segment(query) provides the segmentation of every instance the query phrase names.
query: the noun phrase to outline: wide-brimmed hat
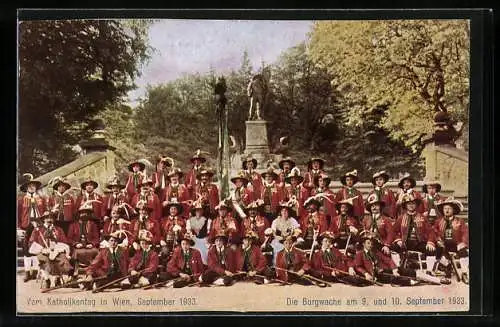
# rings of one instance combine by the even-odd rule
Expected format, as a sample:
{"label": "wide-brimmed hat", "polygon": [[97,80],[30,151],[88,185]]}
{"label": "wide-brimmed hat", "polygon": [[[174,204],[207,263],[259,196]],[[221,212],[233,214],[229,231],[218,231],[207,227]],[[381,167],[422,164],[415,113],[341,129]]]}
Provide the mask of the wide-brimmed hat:
{"label": "wide-brimmed hat", "polygon": [[138,241],[145,241],[149,243],[151,243],[153,240],[153,235],[150,231],[146,230],[139,230],[138,237]]}
{"label": "wide-brimmed hat", "polygon": [[304,201],[304,208],[306,208],[311,205],[314,204],[319,209],[320,205],[321,207],[321,202],[314,196],[312,196],[310,197]]}
{"label": "wide-brimmed hat", "polygon": [[223,239],[224,242],[227,243],[229,238],[227,234],[221,231],[220,231],[215,235],[214,240],[219,239]]}
{"label": "wide-brimmed hat", "polygon": [[138,165],[140,167],[140,171],[143,171],[145,168],[145,164],[139,161],[135,161],[131,163],[128,166],[128,170],[132,172],[133,170],[133,166]]}
{"label": "wide-brimmed hat", "polygon": [[272,167],[268,167],[266,171],[261,174],[261,176],[264,180],[267,176],[272,176],[273,180],[276,180],[278,177],[278,175]]}
{"label": "wide-brimmed hat", "polygon": [[253,242],[256,242],[259,238],[256,232],[250,230],[246,233],[245,234],[242,239],[250,239],[252,243]]}
{"label": "wide-brimmed hat", "polygon": [[333,244],[334,237],[333,233],[329,231],[326,231],[317,236],[317,239],[318,243],[321,243],[324,238],[327,238],[331,240]]}
{"label": "wide-brimmed hat", "polygon": [[381,212],[386,203],[375,193],[373,193],[369,195],[366,201],[365,206],[366,210],[370,212],[371,214],[371,208],[373,204],[379,204],[381,208]]}
{"label": "wide-brimmed hat", "polygon": [[[93,215],[93,207],[92,203],[98,201],[96,202],[100,202],[97,200],[87,200],[81,204],[77,211],[78,215],[76,216],[79,218],[88,217],[92,217]],[[88,214],[86,215],[81,215],[83,214]]]}
{"label": "wide-brimmed hat", "polygon": [[125,188],[125,184],[124,186],[121,182],[120,184],[119,178],[115,176],[110,179],[106,185],[106,188],[111,189],[112,187],[117,186],[121,189]]}
{"label": "wide-brimmed hat", "polygon": [[401,206],[404,208],[406,208],[407,203],[411,202],[415,202],[417,206],[421,204],[422,202],[423,201],[419,198],[416,198],[413,194],[405,193],[407,194],[403,194],[401,201]]}
{"label": "wide-brimmed hat", "polygon": [[147,201],[139,200],[136,205],[136,209],[138,210],[145,209],[149,212],[152,212],[154,210],[151,206]]}
{"label": "wide-brimmed hat", "polygon": [[210,178],[214,176],[214,172],[213,172],[210,170],[206,169],[202,169],[196,176],[197,179],[202,179],[200,178],[204,175],[208,175],[209,177]]}
{"label": "wide-brimmed hat", "polygon": [[173,158],[167,156],[161,155],[159,155],[157,159],[157,163],[164,162],[166,163],[166,166],[171,167],[174,165],[174,161]]}
{"label": "wide-brimmed hat", "polygon": [[179,244],[183,241],[181,240],[185,240],[189,242],[190,246],[194,246],[195,245],[195,241],[193,239],[193,235],[189,232],[184,233],[180,238],[179,236]]}
{"label": "wide-brimmed hat", "polygon": [[176,175],[180,178],[179,179],[183,177],[184,175],[184,174],[181,170],[180,168],[175,168],[171,170],[168,175],[169,178],[175,175]]}
{"label": "wide-brimmed hat", "polygon": [[314,185],[318,186],[319,182],[319,178],[322,178],[325,182],[325,186],[328,187],[331,181],[331,178],[326,174],[321,174],[317,176],[315,176],[313,181]]}
{"label": "wide-brimmed hat", "polygon": [[270,227],[269,227],[265,229],[264,234],[264,235],[269,236],[273,235],[274,233],[273,229]]}
{"label": "wide-brimmed hat", "polygon": [[205,210],[207,206],[203,206],[203,203],[201,201],[197,200],[193,202],[190,209],[191,214],[194,215],[195,211],[198,210]]}
{"label": "wide-brimmed hat", "polygon": [[454,215],[458,215],[464,208],[462,203],[458,200],[457,200],[453,197],[449,197],[445,200],[440,202],[436,205],[438,210],[443,214],[443,210],[444,205],[449,205],[453,207],[453,209]]}
{"label": "wide-brimmed hat", "polygon": [[189,160],[193,163],[195,159],[197,159],[201,161],[202,163],[206,162],[206,158],[201,155],[201,150],[199,149],[197,149],[195,153],[191,159]]}
{"label": "wide-brimmed hat", "polygon": [[281,202],[280,202],[277,208],[277,212],[278,214],[280,213],[282,209],[287,209],[289,217],[295,217],[297,214],[293,207],[287,202],[283,202],[285,201]]}
{"label": "wide-brimmed hat", "polygon": [[299,170],[298,167],[293,167],[290,172],[285,178],[285,183],[291,184],[291,178],[296,177],[298,180],[299,185],[304,179],[301,175]]}
{"label": "wide-brimmed hat", "polygon": [[71,188],[71,186],[67,180],[59,176],[58,176],[54,178],[47,184],[52,184],[52,188],[55,189],[56,189],[61,185],[65,185],[63,186],[67,189],[66,190]]}
{"label": "wide-brimmed hat", "polygon": [[408,173],[407,173],[403,175],[399,181],[398,186],[401,188],[403,188],[403,184],[404,180],[408,179],[411,183],[411,184],[410,188],[414,188],[416,185],[416,180]]}
{"label": "wide-brimmed hat", "polygon": [[352,184],[356,184],[359,180],[358,175],[358,173],[356,169],[353,170],[348,172],[343,175],[340,179],[341,183],[344,185],[346,185],[346,179],[347,177],[351,177],[354,179],[354,183]]}
{"label": "wide-brimmed hat", "polygon": [[231,178],[231,182],[234,183],[235,183],[237,179],[241,179],[242,180],[244,185],[246,185],[249,181],[244,172],[245,171],[240,171],[237,175]]}
{"label": "wide-brimmed hat", "polygon": [[340,212],[341,205],[344,204],[348,205],[349,211],[350,216],[353,212],[354,206],[354,202],[353,202],[356,197],[352,197],[352,198],[345,199],[340,201],[335,204],[337,211]]}
{"label": "wide-brimmed hat", "polygon": [[244,210],[247,214],[252,210],[254,210],[262,213],[264,206],[264,201],[260,199],[258,199],[248,204]]}
{"label": "wide-brimmed hat", "polygon": [[308,169],[311,170],[312,168],[312,164],[314,161],[318,161],[320,164],[320,169],[323,169],[325,162],[325,160],[321,158],[317,157],[312,157],[307,163]]}
{"label": "wide-brimmed hat", "polygon": [[429,186],[434,186],[436,188],[436,192],[440,192],[442,187],[439,181],[428,181],[427,183],[426,181],[422,188],[423,193],[428,193],[427,188]]}
{"label": "wide-brimmed hat", "polygon": [[249,158],[245,159],[242,163],[242,167],[245,171],[247,168],[247,164],[249,161],[253,162],[254,168],[256,168],[258,163],[256,159],[254,158]]}
{"label": "wide-brimmed hat", "polygon": [[178,212],[179,215],[183,213],[184,208],[182,204],[176,200],[175,199],[172,201],[168,202],[166,206],[165,205],[165,209],[168,213],[170,209],[170,208],[174,206],[177,208]]}
{"label": "wide-brimmed hat", "polygon": [[372,184],[375,185],[376,185],[376,181],[375,183],[376,178],[381,177],[384,179],[384,184],[388,181],[390,177],[388,173],[384,170],[377,172],[372,176]]}
{"label": "wide-brimmed hat", "polygon": [[98,183],[92,179],[93,178],[89,176],[86,180],[81,183],[80,185],[82,189],[86,189],[84,188],[89,184],[93,185],[93,186],[95,190],[98,186]]}
{"label": "wide-brimmed hat", "polygon": [[291,168],[294,168],[296,165],[295,161],[289,157],[286,157],[279,161],[278,166],[281,168],[279,169],[284,169],[284,163],[286,162],[290,163]]}
{"label": "wide-brimmed hat", "polygon": [[34,178],[32,174],[30,173],[27,173],[23,174],[23,177],[27,178],[25,182],[20,186],[20,190],[23,192],[27,192],[27,188],[29,184],[34,184],[37,190],[41,188],[42,184],[40,181],[34,180]]}
{"label": "wide-brimmed hat", "polygon": [[110,238],[113,238],[117,240],[117,243],[120,243],[126,236],[126,231],[122,230],[117,230],[117,231],[110,233],[106,233],[102,235],[104,240],[109,241]]}

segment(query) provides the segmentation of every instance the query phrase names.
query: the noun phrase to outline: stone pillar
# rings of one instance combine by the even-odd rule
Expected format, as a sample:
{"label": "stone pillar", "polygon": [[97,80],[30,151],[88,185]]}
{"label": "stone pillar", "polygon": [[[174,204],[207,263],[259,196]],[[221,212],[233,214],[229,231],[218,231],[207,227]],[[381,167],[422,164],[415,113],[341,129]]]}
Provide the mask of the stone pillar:
{"label": "stone pillar", "polygon": [[246,156],[250,156],[254,158],[258,161],[258,165],[257,169],[264,169],[267,161],[270,155],[270,151],[269,146],[267,128],[267,121],[261,120],[253,120],[249,121],[246,121],[246,143],[244,153]]}

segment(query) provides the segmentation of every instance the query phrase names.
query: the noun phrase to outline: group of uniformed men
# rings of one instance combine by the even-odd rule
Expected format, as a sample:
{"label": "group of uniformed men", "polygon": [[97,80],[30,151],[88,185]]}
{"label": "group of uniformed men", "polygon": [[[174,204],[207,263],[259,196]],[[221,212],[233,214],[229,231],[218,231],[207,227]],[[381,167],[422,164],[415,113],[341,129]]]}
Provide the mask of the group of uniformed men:
{"label": "group of uniformed men", "polygon": [[[303,177],[293,159],[287,157],[279,162],[280,171],[270,166],[262,175],[256,171],[257,161],[252,158],[245,160],[239,173],[231,178],[234,188],[230,197],[221,201],[217,186],[210,181],[214,173],[204,167],[206,160],[198,149],[191,159],[193,166],[185,176],[169,157],[159,155],[155,172],[150,176],[145,175],[145,164],[139,160],[130,164],[128,181],[123,185],[116,176],[106,184],[108,192],[104,197],[94,191],[99,184],[90,178],[82,183],[80,193],[75,199],[71,186],[65,179],[57,178],[50,182],[54,192],[47,199],[38,193],[42,183],[33,179],[21,185],[22,196],[18,199],[18,224],[24,251],[25,282],[37,278],[39,272],[45,289],[74,284],[84,288],[97,288],[112,284],[125,288],[168,284],[178,288],[188,285],[231,285],[239,279],[249,279],[259,284],[276,282],[282,284],[294,283],[323,286],[338,282],[361,286],[383,283],[398,285],[413,285],[423,282],[434,284],[450,284],[452,261],[457,257],[462,269],[468,269],[468,226],[458,215],[463,209],[461,202],[452,198],[444,199],[438,194],[442,186],[437,182],[425,183],[422,194],[415,189],[416,181],[409,175],[402,176],[397,194],[385,186],[390,177],[384,170],[374,174],[372,181],[374,188],[365,200],[355,186],[358,181],[357,170],[348,172],[341,177],[342,188],[335,193],[329,187],[331,179],[323,169],[325,160],[313,157],[307,164],[307,171]],[[410,256],[413,252],[425,259],[426,268],[412,266]]]}

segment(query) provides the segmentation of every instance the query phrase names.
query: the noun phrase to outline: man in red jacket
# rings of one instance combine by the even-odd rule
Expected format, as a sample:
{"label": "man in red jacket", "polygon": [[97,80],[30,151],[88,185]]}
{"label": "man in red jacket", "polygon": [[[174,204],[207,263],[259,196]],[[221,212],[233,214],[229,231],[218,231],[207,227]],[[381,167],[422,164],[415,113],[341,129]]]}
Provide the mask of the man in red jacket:
{"label": "man in red jacket", "polygon": [[78,197],[75,204],[76,208],[81,208],[82,204],[92,199],[93,214],[98,223],[99,228],[102,227],[103,221],[103,217],[105,214],[103,202],[103,197],[94,190],[98,187],[98,183],[90,177],[80,184],[82,191],[81,195]]}
{"label": "man in red jacket", "polygon": [[[196,192],[195,190],[196,186],[199,182],[197,176],[202,170],[202,164],[206,162],[206,158],[201,154],[201,150],[199,148],[190,160],[193,165],[186,175],[185,181],[184,183],[189,193],[189,197],[196,201]],[[219,202],[217,201],[215,205]]]}
{"label": "man in red jacket", "polygon": [[229,247],[227,245],[228,238],[226,234],[220,233],[215,236],[215,244],[209,248],[207,263],[208,269],[203,273],[201,277],[204,285],[208,285],[213,283],[216,285],[222,285],[229,286],[233,284],[233,276],[235,272],[235,252]]}
{"label": "man in red jacket", "polygon": [[263,215],[263,205],[262,201],[258,200],[251,203],[245,210],[247,217],[242,219],[240,231],[240,237],[242,238],[250,231],[254,231],[258,236],[258,244],[260,245],[264,240],[264,232],[270,225],[267,219]]}
{"label": "man in red jacket", "polygon": [[125,187],[125,185],[121,184],[118,177],[114,177],[108,181],[106,187],[111,190],[111,193],[103,197],[104,215],[103,221],[104,219],[105,223],[110,218],[112,209],[114,206],[121,205],[124,203],[129,203],[129,199],[126,194],[122,191]]}
{"label": "man in red jacket", "polygon": [[128,268],[128,273],[130,277],[122,281],[120,285],[124,290],[135,286],[139,287],[148,285],[156,281],[159,258],[157,252],[152,249],[152,239],[153,235],[149,232],[145,231],[139,237],[140,248],[131,259]]}
{"label": "man in red jacket", "polygon": [[136,207],[138,202],[147,202],[149,206],[152,210],[150,218],[159,222],[163,215],[161,202],[158,196],[154,193],[152,188],[153,184],[152,180],[148,178],[145,178],[140,185],[140,192],[135,194],[132,198],[130,203],[132,207]]}
{"label": "man in red jacket", "polygon": [[347,249],[347,255],[354,255],[355,251],[355,245],[359,240],[359,229],[360,227],[357,220],[353,215],[353,199],[339,201],[336,206],[339,215],[333,218],[330,225],[329,230],[332,234],[334,241],[334,246],[338,249]]}
{"label": "man in red jacket", "polygon": [[138,251],[140,247],[137,241],[139,237],[141,230],[146,230],[152,233],[152,241],[154,245],[158,245],[160,243],[161,235],[160,223],[156,220],[149,218],[153,210],[146,202],[138,201],[136,209],[139,213],[139,216],[131,222],[130,229],[131,233],[129,239],[129,243],[131,243],[134,250]]}
{"label": "man in red jacket", "polygon": [[304,204],[305,200],[309,197],[309,189],[303,186],[303,182],[304,178],[300,175],[300,171],[297,167],[293,167],[289,175],[285,179],[284,200],[287,202],[293,199],[295,199],[293,207],[294,207],[296,217],[302,217],[305,212]]}
{"label": "man in red jacket", "polygon": [[401,204],[404,214],[400,215],[394,225],[394,232],[395,238],[393,247],[400,255],[409,250],[425,253],[427,266],[427,271],[431,272],[434,268],[434,265],[436,261],[435,257],[436,237],[435,231],[429,223],[416,209],[421,203],[421,198],[416,198],[410,194],[404,194],[401,200]]}
{"label": "man in red jacket", "polygon": [[362,193],[353,186],[359,181],[357,169],[352,171],[348,172],[341,177],[340,180],[343,186],[336,194],[336,201],[338,202],[349,199],[353,198],[353,214],[355,218],[359,221],[363,218],[365,210],[364,205]]}
{"label": "man in red jacket", "polygon": [[99,231],[97,226],[93,220],[92,211],[93,211],[90,203],[84,204],[78,211],[78,220],[74,222],[69,226],[67,238],[73,251],[72,256],[74,263],[74,276],[78,275],[78,270],[79,264],[89,265],[98,254],[99,240]]}
{"label": "man in red jacket", "polygon": [[214,243],[215,239],[215,235],[222,233],[228,235],[229,239],[229,243],[234,244],[239,238],[239,227],[235,219],[232,215],[229,210],[229,204],[225,201],[221,201],[216,207],[215,209],[218,210],[218,214],[216,218],[212,220],[210,231],[208,237],[208,243]]}
{"label": "man in red jacket", "polygon": [[160,155],[158,158],[158,162],[156,167],[156,171],[152,175],[152,179],[155,193],[157,194],[160,199],[163,199],[165,190],[168,185],[169,181],[168,176],[174,163],[173,159],[169,157]]}
{"label": "man in red jacket", "polygon": [[246,234],[242,240],[242,245],[235,252],[236,272],[247,272],[247,276],[257,284],[268,283],[273,277],[273,273],[266,265],[266,260],[259,247],[255,244],[259,238],[255,232],[250,232]]}
{"label": "man in red jacket", "polygon": [[315,157],[316,158],[311,158],[307,163],[308,170],[305,174],[304,180],[303,182],[303,186],[310,190],[315,187],[314,186],[314,178],[315,178],[320,175],[320,174],[325,173],[323,169],[324,167],[325,161],[324,159]]}
{"label": "man in red jacket", "polygon": [[444,201],[444,199],[439,193],[441,189],[441,184],[436,181],[431,181],[424,184],[422,189],[424,194],[422,204],[423,202],[423,216],[426,217],[430,224],[433,225],[437,218],[440,218],[442,215],[438,209],[437,211],[437,204],[442,201]]}
{"label": "man in red jacket", "polygon": [[292,170],[296,165],[295,161],[288,157],[281,160],[280,160],[278,164],[281,170],[279,174],[277,182],[281,188],[285,187],[286,180],[285,182],[286,177],[290,174]]}
{"label": "man in red jacket", "polygon": [[367,197],[366,207],[369,213],[369,214],[365,216],[361,223],[361,230],[360,234],[364,231],[371,233],[374,238],[375,246],[377,250],[381,250],[385,255],[390,256],[390,248],[392,245],[394,238],[394,233],[392,223],[389,217],[386,216],[382,213],[385,206],[385,202],[377,196],[377,193],[372,193]]}
{"label": "man in red jacket", "polygon": [[315,187],[311,191],[310,195],[314,196],[318,194],[322,194],[325,196],[319,199],[320,204],[320,208],[323,208],[327,219],[327,223],[330,223],[332,218],[337,215],[336,206],[335,194],[329,187],[331,180],[326,174],[321,174],[314,178],[314,183]]}
{"label": "man in red jacket", "polygon": [[173,283],[173,288],[181,288],[195,282],[201,281],[201,276],[204,270],[204,268],[200,252],[197,249],[193,248],[194,242],[189,236],[184,235],[181,239],[180,243],[181,247],[176,247],[172,256],[167,265],[167,269],[166,274],[161,274],[160,278],[165,281],[167,280],[176,279]]}
{"label": "man in red jacket", "polygon": [[[186,186],[182,183],[180,181],[184,174],[179,168],[173,168],[169,174],[169,185],[165,189],[165,198],[161,199],[162,203],[162,207],[165,208],[169,203],[174,202],[178,202],[182,204],[183,208],[183,212],[190,212],[190,205],[187,203],[190,199],[190,195],[189,191]],[[163,217],[169,214],[163,211]]]}
{"label": "man in red jacket", "polygon": [[299,238],[302,244],[300,244],[300,248],[305,249],[311,249],[316,246],[317,241],[315,242],[316,237],[328,229],[327,224],[326,217],[321,213],[318,210],[320,206],[320,202],[314,197],[310,197],[304,202],[304,206],[308,212],[300,219],[300,228],[302,232],[302,240]]}
{"label": "man in red jacket", "polygon": [[[89,289],[92,288],[92,284],[94,284],[94,288],[98,287],[118,278],[126,276],[128,272],[128,261],[129,263],[128,251],[118,246],[118,243],[122,241],[118,232],[110,234],[106,234],[103,236],[109,245],[108,247],[100,249],[98,254],[87,268],[86,271],[86,277],[79,280],[82,283],[80,287]],[[97,280],[93,283],[95,278],[101,278]]]}
{"label": "man in red jacket", "polygon": [[211,182],[211,178],[213,177],[214,173],[206,169],[202,169],[196,177],[199,181],[194,188],[194,192],[192,196],[192,200],[195,201],[200,197],[201,198],[202,206],[210,208],[209,212],[211,216],[215,214],[215,208],[219,202],[219,191],[217,186]]}
{"label": "man in red jacket", "polygon": [[126,185],[127,197],[131,198],[140,191],[140,187],[143,182],[145,178],[144,169],[145,171],[145,164],[136,160],[128,165],[128,169],[130,172]]}
{"label": "man in red jacket", "polygon": [[390,218],[393,223],[396,219],[396,200],[394,194],[390,188],[384,186],[389,179],[389,174],[384,171],[380,171],[373,174],[372,181],[373,186],[374,184],[374,190],[370,191],[369,196],[375,194],[379,199],[385,203],[382,213]]}
{"label": "man in red jacket", "polygon": [[308,260],[302,251],[297,250],[293,245],[297,239],[294,235],[289,235],[283,239],[284,249],[277,253],[276,262],[276,272],[277,278],[283,281],[291,283],[295,283],[303,285],[310,285],[314,284],[310,280],[303,277],[304,274],[309,271],[310,267]]}
{"label": "man in red jacket", "polygon": [[[437,240],[436,259],[440,261],[444,267],[447,277],[451,277],[451,266],[449,263],[450,257],[449,252],[457,252],[462,272],[468,274],[469,262],[468,258],[469,236],[469,228],[463,219],[456,217],[463,209],[463,206],[461,202],[451,197],[437,204],[437,208],[442,216],[436,220],[434,227],[437,235]],[[441,260],[444,256],[445,260]]]}
{"label": "man in red jacket", "polygon": [[354,261],[349,258],[333,246],[333,235],[328,231],[321,234],[318,238],[318,240],[321,245],[320,249],[314,252],[311,262],[311,275],[329,282],[341,282],[358,286],[364,286],[368,284],[357,276],[354,267]]}
{"label": "man in red jacket", "polygon": [[52,196],[49,197],[48,203],[50,210],[54,213],[56,226],[57,225],[62,228],[64,232],[68,232],[69,225],[73,222],[74,216],[76,212],[75,201],[70,193],[71,186],[66,180],[59,177],[55,177],[53,181],[53,185],[52,186],[54,191]]}
{"label": "man in red jacket", "polygon": [[415,190],[416,185],[416,181],[411,175],[407,173],[408,174],[404,174],[400,180],[398,185],[400,189],[398,191],[396,195],[396,217],[400,216],[404,213],[404,209],[402,204],[403,202],[403,198],[405,194],[409,194],[416,199],[418,199],[419,203],[416,208],[416,212],[423,214],[424,213],[424,209],[422,201],[422,197],[421,193]]}

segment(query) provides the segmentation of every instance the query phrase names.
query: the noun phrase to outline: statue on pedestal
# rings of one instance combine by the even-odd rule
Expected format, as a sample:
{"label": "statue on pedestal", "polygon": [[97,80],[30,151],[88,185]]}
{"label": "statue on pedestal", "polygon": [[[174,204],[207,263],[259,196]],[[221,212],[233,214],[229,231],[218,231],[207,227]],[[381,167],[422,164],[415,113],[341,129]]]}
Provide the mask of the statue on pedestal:
{"label": "statue on pedestal", "polygon": [[451,146],[456,147],[455,141],[460,137],[462,132],[463,126],[463,122],[457,122],[450,116],[448,112],[444,111],[438,111],[434,116],[434,130],[433,135],[423,140],[424,144],[432,142],[436,145],[447,145]]}
{"label": "statue on pedestal", "polygon": [[248,120],[261,120],[261,111],[263,111],[269,89],[270,71],[269,67],[267,67],[262,70],[262,73],[257,74],[253,76],[249,83],[247,87],[247,94],[250,98],[250,104]]}

